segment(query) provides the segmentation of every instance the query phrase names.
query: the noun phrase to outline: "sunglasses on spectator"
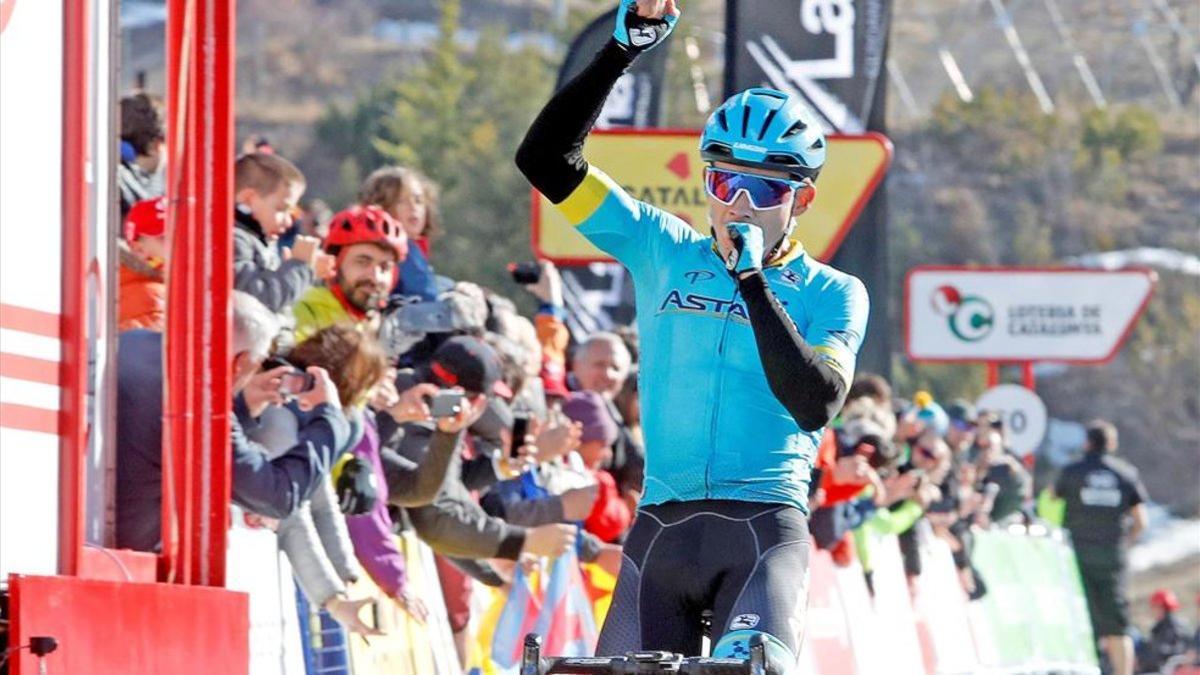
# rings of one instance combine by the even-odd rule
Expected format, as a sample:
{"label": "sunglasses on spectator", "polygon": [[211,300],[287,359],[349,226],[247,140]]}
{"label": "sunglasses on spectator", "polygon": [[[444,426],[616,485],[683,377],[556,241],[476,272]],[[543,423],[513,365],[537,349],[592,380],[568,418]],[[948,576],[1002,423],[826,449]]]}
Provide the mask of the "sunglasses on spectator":
{"label": "sunglasses on spectator", "polygon": [[733,204],[740,193],[745,192],[753,208],[757,210],[765,210],[777,208],[783,205],[787,198],[800,188],[804,187],[803,183],[780,178],[769,177],[727,170],[715,167],[707,167],[705,171],[705,186],[707,194],[726,206]]}

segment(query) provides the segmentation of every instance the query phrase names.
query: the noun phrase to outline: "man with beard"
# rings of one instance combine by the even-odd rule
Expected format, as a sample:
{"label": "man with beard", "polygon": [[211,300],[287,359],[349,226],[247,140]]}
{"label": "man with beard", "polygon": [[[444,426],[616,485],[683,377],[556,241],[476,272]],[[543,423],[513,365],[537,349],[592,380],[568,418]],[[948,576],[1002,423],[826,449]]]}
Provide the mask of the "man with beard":
{"label": "man with beard", "polygon": [[403,228],[386,212],[375,206],[354,206],[335,215],[330,223],[329,232],[323,244],[325,251],[336,258],[336,277],[324,285],[312,288],[293,306],[297,342],[301,341],[322,328],[339,323],[352,323],[367,327],[373,334],[378,328],[380,312],[397,277],[400,265],[408,254],[408,240]]}

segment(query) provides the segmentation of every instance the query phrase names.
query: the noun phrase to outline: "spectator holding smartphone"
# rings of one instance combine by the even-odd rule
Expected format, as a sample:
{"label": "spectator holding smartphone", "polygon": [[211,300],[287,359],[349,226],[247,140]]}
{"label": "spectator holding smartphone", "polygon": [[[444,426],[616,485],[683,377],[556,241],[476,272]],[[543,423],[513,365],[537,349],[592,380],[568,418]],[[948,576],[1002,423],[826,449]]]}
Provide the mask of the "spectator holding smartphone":
{"label": "spectator holding smartphone", "polygon": [[[361,417],[362,434],[350,452],[370,471],[364,477],[375,493],[364,499],[363,494],[347,495],[343,491],[354,489],[339,478],[337,493],[329,502],[348,506],[346,526],[359,562],[384,593],[421,622],[427,618],[428,610],[407,585],[403,555],[394,537],[394,524],[387,508],[389,503],[416,504],[430,501],[441,484],[462,430],[479,414],[477,410],[464,408],[453,416],[440,420],[430,442],[430,452],[419,465],[398,457],[381,447],[374,415],[363,411],[368,401],[376,400],[375,391],[389,381],[390,373],[381,347],[373,338],[348,325],[334,325],[320,331],[296,347],[288,356],[298,366],[322,362],[335,374],[339,393],[347,402],[348,414]],[[419,387],[402,395],[407,400],[394,402],[383,414],[396,416],[400,422],[428,418],[428,409],[412,401],[435,391],[433,387]],[[329,574],[310,573],[305,588],[329,589]],[[304,536],[286,527],[281,527],[281,535]],[[344,591],[335,588],[335,598],[345,598]]]}
{"label": "spectator holding smartphone", "polygon": [[[262,446],[248,439],[243,426],[256,424],[254,416],[280,397],[275,386],[251,386],[279,328],[275,315],[248,294],[233,293],[232,370],[235,415],[231,418],[232,500],[249,511],[273,518],[287,518],[311,493],[320,479],[328,472],[334,455],[344,446],[350,432],[336,390],[326,371],[319,367],[308,368],[316,386],[296,399],[301,413],[296,443],[275,457],[268,457]],[[117,546],[145,551],[157,551],[161,541],[163,375],[162,370],[162,333],[145,330],[122,332],[118,347],[117,440]]]}

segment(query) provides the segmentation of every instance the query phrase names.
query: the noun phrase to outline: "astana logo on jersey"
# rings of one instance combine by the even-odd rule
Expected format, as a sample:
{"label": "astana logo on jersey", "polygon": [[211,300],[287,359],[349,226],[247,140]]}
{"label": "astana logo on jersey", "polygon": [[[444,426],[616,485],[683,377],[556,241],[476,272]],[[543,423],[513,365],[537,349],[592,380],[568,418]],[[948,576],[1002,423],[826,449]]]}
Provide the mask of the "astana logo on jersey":
{"label": "astana logo on jersey", "polygon": [[749,323],[748,313],[744,305],[740,302],[733,301],[729,298],[716,298],[699,293],[682,291],[677,289],[670,289],[665,297],[658,307],[656,314],[683,312],[706,315],[724,319],[727,314],[738,320]]}

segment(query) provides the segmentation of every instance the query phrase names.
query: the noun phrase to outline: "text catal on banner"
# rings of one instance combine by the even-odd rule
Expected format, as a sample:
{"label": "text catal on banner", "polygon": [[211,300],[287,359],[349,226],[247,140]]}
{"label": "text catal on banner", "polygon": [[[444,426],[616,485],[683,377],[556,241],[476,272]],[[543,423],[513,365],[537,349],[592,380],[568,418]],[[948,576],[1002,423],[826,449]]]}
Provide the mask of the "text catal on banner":
{"label": "text catal on banner", "polygon": [[[703,172],[705,164],[700,159],[698,147],[699,131],[690,130],[637,129],[592,132],[585,146],[587,160],[604,171],[635,198],[659,207],[678,216],[703,233],[708,234]],[[817,183],[817,197],[808,211],[798,219],[793,238],[803,244],[806,250],[820,260],[828,260],[836,250],[883,177],[892,158],[892,145],[886,137],[872,133],[859,136],[830,136],[827,160]],[[579,234],[546,198],[535,191],[532,200],[532,241],[535,254],[561,264],[579,264],[612,260]]]}

